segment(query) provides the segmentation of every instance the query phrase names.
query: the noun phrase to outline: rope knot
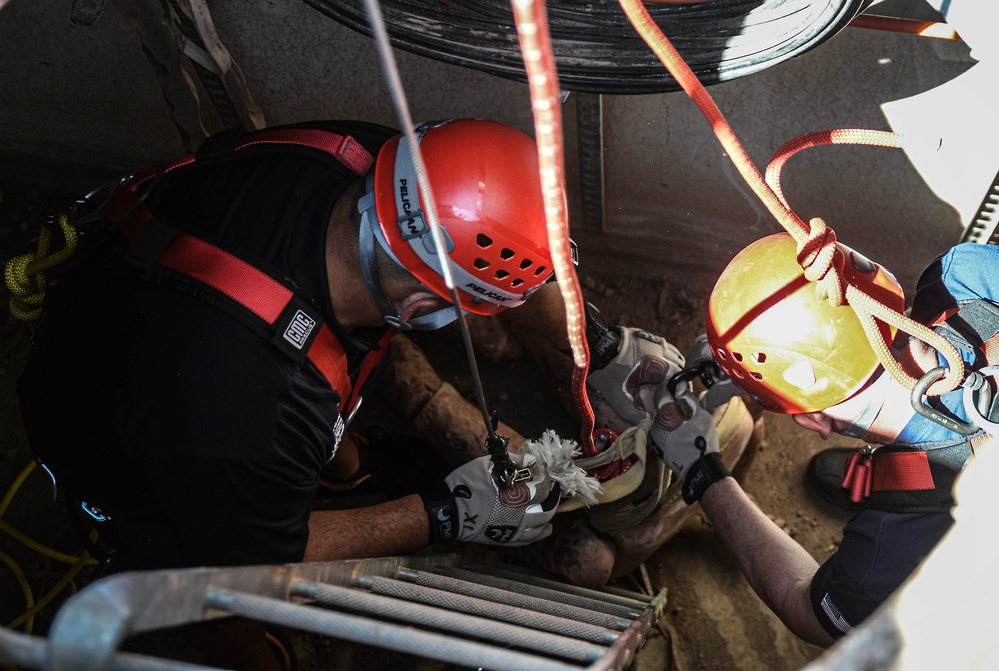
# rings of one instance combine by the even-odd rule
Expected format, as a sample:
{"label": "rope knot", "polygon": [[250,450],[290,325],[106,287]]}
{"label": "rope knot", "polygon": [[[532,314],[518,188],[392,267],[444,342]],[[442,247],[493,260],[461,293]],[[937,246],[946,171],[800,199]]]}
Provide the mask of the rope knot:
{"label": "rope knot", "polygon": [[806,240],[798,242],[798,251],[797,260],[808,280],[816,283],[816,292],[819,300],[829,300],[835,308],[844,305],[845,290],[840,269],[842,255],[837,253],[837,249],[835,232],[820,218],[812,218],[809,223],[809,229]]}

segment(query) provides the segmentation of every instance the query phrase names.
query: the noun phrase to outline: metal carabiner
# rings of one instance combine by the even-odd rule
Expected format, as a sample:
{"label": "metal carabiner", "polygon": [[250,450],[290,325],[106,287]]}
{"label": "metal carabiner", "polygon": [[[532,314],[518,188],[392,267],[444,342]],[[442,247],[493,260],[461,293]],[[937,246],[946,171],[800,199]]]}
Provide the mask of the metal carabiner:
{"label": "metal carabiner", "polygon": [[[999,373],[999,366],[987,366],[979,370],[972,372],[964,384],[964,390],[962,399],[965,411],[972,422],[991,435],[999,435],[999,423],[990,420],[986,415],[990,413],[993,398],[992,389],[985,377],[992,377],[996,378]],[[978,396],[976,400],[976,391]]]}
{"label": "metal carabiner", "polygon": [[979,427],[975,424],[964,422],[927,405],[923,401],[926,389],[935,382],[944,377],[949,370],[948,366],[939,366],[928,371],[914,386],[910,395],[910,403],[915,412],[948,429],[962,435],[973,435],[979,431]]}
{"label": "metal carabiner", "polygon": [[[134,172],[108,181],[96,187],[82,197],[75,200],[70,208],[69,219],[73,227],[80,227],[102,218],[102,211],[118,188],[126,184],[134,177]],[[93,204],[101,193],[107,193],[97,205]],[[82,213],[81,208],[89,206],[89,211]]]}
{"label": "metal carabiner", "polygon": [[721,370],[717,363],[713,361],[702,361],[698,366],[691,368],[685,368],[671,377],[667,383],[667,389],[671,395],[675,394],[675,389],[681,381],[685,382],[689,382],[696,378],[700,379],[706,388],[710,389],[714,384],[717,378],[721,378]]}

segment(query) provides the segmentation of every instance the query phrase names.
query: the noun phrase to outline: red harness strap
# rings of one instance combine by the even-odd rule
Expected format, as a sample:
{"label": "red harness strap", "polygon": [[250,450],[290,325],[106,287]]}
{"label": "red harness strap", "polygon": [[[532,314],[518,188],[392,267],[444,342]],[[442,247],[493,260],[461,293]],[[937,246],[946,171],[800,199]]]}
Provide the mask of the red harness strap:
{"label": "red harness strap", "polygon": [[[195,279],[213,288],[244,306],[259,317],[272,327],[294,297],[294,293],[260,270],[239,258],[194,236],[178,232],[157,260],[158,264]],[[332,388],[342,394],[338,409],[350,411],[356,401],[347,369],[346,355],[327,325],[322,324],[306,355],[309,361],[316,367]],[[358,388],[363,381],[359,375]]]}
{"label": "red harness strap", "polygon": [[[202,282],[242,305],[269,325],[273,326],[294,298],[294,292],[254,266],[226,251],[190,234],[180,232],[175,234],[156,259],[157,264]],[[345,352],[337,339],[326,325],[322,323],[305,356],[341,397],[338,410],[349,414],[357,404],[361,387],[381,358],[381,354],[367,356],[358,373],[356,383],[351,384]],[[314,129],[277,129],[252,134],[236,146],[236,151],[259,144],[296,144],[315,148],[333,156],[356,175],[365,175],[374,161],[374,157],[352,137]],[[136,193],[142,185],[155,176],[155,170],[148,169],[141,172],[112,195],[101,211],[103,216],[111,221],[121,221],[122,232],[131,243],[153,215],[139,199]],[[188,156],[171,164],[163,170],[168,172],[194,162],[195,156]],[[379,344],[383,354],[392,334],[390,330]]]}
{"label": "red harness strap", "polygon": [[357,176],[365,176],[374,162],[374,157],[358,142],[353,137],[315,129],[273,129],[254,133],[237,144],[236,150],[259,144],[273,143],[282,144],[295,144],[315,148],[330,154]]}
{"label": "red harness strap", "polygon": [[852,455],[847,462],[842,487],[850,492],[851,500],[857,504],[875,492],[891,492],[932,490],[936,487],[925,451],[917,452],[896,452],[880,454],[867,452],[858,452]]}

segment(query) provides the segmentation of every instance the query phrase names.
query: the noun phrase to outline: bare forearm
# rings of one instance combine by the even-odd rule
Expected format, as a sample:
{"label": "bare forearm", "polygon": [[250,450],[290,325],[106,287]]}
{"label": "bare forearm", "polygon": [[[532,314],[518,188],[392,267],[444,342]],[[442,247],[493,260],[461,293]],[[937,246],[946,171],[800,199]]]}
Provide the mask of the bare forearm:
{"label": "bare forearm", "polygon": [[313,511],[309,524],[309,538],[303,561],[321,561],[405,555],[422,549],[429,544],[429,523],[420,496],[412,495],[401,499],[363,508],[347,510]]}
{"label": "bare forearm", "polygon": [[769,519],[749,498],[733,478],[723,478],[708,488],[701,499],[701,505],[711,520],[716,531],[736,557],[748,581],[759,596],[784,623],[792,631],[802,639],[821,646],[830,646],[833,640],[820,624],[811,608],[809,588],[818,565],[808,552]]}

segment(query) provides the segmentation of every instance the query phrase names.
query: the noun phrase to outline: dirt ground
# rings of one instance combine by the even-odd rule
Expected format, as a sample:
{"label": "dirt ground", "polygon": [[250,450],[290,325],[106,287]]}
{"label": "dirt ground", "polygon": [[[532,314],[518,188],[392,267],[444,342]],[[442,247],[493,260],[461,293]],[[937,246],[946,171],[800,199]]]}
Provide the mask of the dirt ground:
{"label": "dirt ground", "polygon": [[[637,570],[616,582],[632,590],[668,588],[668,604],[659,627],[670,643],[657,642],[659,653],[641,653],[634,667],[643,671],[667,669],[738,669],[744,671],[776,671],[800,669],[822,651],[792,636],[754,594],[704,516],[697,513],[681,532]],[[22,571],[36,599],[47,592],[69,567],[16,541],[8,531],[11,527],[50,548],[74,555],[80,548],[50,482],[38,468],[18,487],[16,479],[31,459],[21,428],[13,386],[29,351],[29,330],[8,315],[6,291],[0,301],[0,497],[7,495],[0,507],[0,537],[0,620],[6,625],[27,609],[14,567]],[[765,437],[744,480],[744,487],[774,520],[821,562],[837,547],[840,529],[850,515],[821,500],[807,489],[804,478],[806,465],[813,453],[830,445],[798,427],[788,417],[769,415],[765,419]],[[660,278],[595,277],[579,274],[586,296],[598,304],[609,322],[639,326],[663,335],[684,351],[703,328],[703,313],[709,287],[673,287]],[[510,363],[483,363],[481,371],[485,387],[505,404],[504,420],[528,437],[565,420],[543,386],[531,381],[532,365],[527,360]],[[0,260],[30,249],[48,196],[31,187],[0,185]],[[415,660],[386,655],[334,642],[303,641],[302,668],[368,669],[416,668]],[[456,349],[446,335],[425,334],[418,341],[445,379],[467,394],[470,390],[468,375],[455,367]],[[44,634],[62,599],[87,583],[87,569],[33,619],[33,633]],[[392,412],[376,403],[362,411],[362,422],[392,422],[384,413]]]}

